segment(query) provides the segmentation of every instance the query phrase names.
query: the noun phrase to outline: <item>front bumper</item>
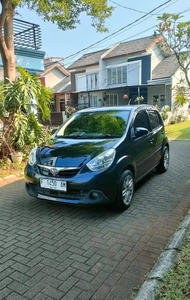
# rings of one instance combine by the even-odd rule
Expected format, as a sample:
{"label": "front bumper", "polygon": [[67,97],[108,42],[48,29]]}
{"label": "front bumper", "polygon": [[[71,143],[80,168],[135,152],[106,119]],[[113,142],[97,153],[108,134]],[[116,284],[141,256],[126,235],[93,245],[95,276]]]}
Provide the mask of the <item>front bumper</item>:
{"label": "front bumper", "polygon": [[57,191],[44,188],[40,188],[40,178],[48,178],[41,175],[37,166],[33,167],[27,165],[25,171],[26,190],[29,195],[37,198],[44,199],[61,202],[81,205],[106,204],[114,202],[116,198],[117,192],[117,172],[113,172],[111,168],[103,172],[80,172],[75,176],[71,178],[58,178],[61,180],[67,181],[67,192]]}
{"label": "front bumper", "polygon": [[65,193],[47,189],[40,188],[37,186],[31,183],[26,182],[26,189],[29,195],[35,197],[42,199],[61,202],[73,204],[79,204],[83,205],[88,204],[94,205],[92,204],[104,204],[109,203],[109,201],[105,195],[100,191],[95,190],[91,190],[91,191],[86,193],[82,191],[78,191],[78,193]]}

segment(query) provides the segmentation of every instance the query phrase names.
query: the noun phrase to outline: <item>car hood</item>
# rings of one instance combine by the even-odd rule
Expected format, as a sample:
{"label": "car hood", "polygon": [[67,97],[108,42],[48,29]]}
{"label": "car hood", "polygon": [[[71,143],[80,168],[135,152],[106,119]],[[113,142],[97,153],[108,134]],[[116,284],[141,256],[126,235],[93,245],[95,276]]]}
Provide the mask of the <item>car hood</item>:
{"label": "car hood", "polygon": [[53,166],[60,167],[82,167],[87,163],[93,158],[99,154],[113,147],[118,140],[114,138],[112,139],[86,139],[86,140],[55,138],[51,138],[53,139],[48,139],[45,143],[40,146],[37,154],[38,162],[43,165]]}

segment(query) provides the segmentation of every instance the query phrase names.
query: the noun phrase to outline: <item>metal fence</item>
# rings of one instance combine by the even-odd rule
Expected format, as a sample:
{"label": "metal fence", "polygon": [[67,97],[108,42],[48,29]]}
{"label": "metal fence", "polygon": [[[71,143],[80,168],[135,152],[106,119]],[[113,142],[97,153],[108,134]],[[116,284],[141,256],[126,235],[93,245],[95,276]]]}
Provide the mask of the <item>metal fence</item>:
{"label": "metal fence", "polygon": [[15,46],[17,46],[31,49],[38,50],[40,49],[42,44],[41,37],[41,30],[39,25],[32,23],[24,21],[14,18],[13,22],[14,42]]}

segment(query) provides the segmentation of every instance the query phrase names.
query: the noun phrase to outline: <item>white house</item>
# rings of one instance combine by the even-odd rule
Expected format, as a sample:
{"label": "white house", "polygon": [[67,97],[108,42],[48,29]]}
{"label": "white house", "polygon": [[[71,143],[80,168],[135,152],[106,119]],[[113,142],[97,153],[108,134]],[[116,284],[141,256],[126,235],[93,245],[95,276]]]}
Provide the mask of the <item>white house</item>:
{"label": "white house", "polygon": [[164,57],[157,44],[158,41],[161,37],[156,40],[152,36],[117,44],[110,48],[86,54],[72,64],[68,69],[71,75],[71,90],[78,94],[78,104],[82,106],[90,106],[94,107],[104,105],[110,106],[119,105],[135,104],[135,101],[138,96],[143,96],[143,103],[147,103],[153,105],[157,105],[160,110],[165,106],[169,106],[172,111],[175,98],[172,88],[176,85],[177,78],[181,78],[181,72],[174,55],[168,57]]}

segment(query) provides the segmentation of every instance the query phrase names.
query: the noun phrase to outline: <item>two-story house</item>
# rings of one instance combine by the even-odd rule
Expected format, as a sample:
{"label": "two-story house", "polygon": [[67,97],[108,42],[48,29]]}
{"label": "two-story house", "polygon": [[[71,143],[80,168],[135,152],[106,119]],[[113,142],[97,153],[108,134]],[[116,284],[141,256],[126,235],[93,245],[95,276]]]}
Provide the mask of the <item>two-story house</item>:
{"label": "two-story house", "polygon": [[139,39],[130,41],[123,43],[119,43],[110,48],[99,51],[86,54],[69,66],[69,70],[71,75],[71,89],[78,94],[78,102],[79,106],[88,106],[93,107],[105,105],[107,106],[120,105],[135,104],[138,96],[144,97],[143,103],[157,105],[159,109],[168,106],[172,109],[174,101],[174,93],[171,88],[176,84],[176,72],[179,72],[179,67],[174,55],[165,58],[157,44],[158,41],[151,37],[147,37]]}

